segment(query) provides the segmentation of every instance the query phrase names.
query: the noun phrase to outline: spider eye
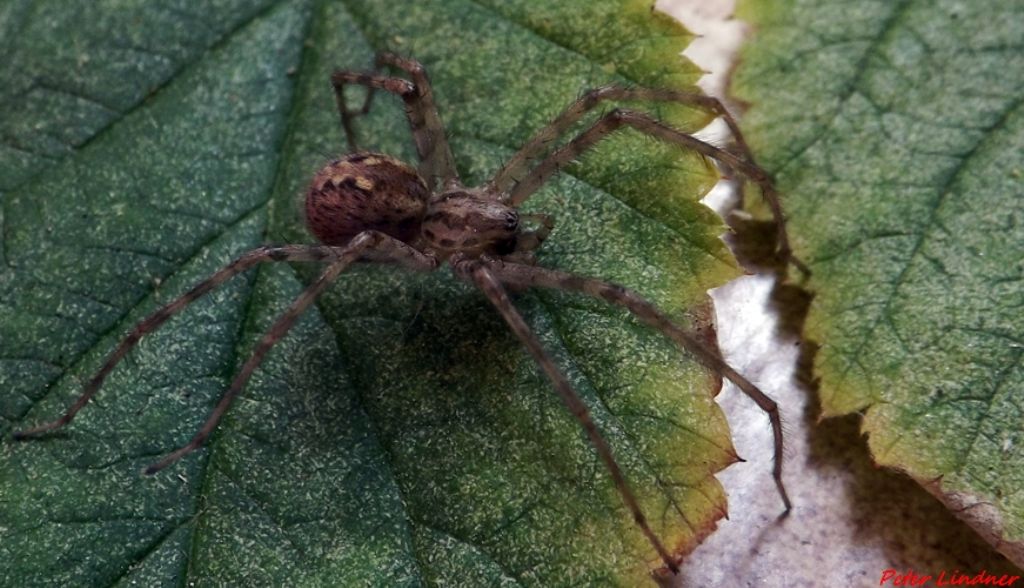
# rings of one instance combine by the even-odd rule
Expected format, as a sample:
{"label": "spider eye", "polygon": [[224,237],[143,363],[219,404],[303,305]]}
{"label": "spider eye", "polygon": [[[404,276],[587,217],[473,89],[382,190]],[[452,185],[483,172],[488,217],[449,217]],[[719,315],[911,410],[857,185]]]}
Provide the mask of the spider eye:
{"label": "spider eye", "polygon": [[511,232],[515,231],[518,227],[519,221],[519,216],[517,212],[513,211],[508,211],[505,216],[505,229]]}

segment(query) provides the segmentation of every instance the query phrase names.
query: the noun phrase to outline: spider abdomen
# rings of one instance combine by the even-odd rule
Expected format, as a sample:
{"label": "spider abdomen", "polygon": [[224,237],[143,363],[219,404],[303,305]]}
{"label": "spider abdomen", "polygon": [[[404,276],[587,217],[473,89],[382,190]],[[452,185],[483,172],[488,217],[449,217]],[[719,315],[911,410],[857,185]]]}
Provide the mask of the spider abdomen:
{"label": "spider abdomen", "polygon": [[330,245],[344,245],[362,231],[376,230],[408,243],[417,237],[426,208],[429,192],[427,185],[414,169],[394,158],[379,153],[355,152],[344,156],[324,166],[315,176],[307,192],[305,208],[307,226],[321,242]]}

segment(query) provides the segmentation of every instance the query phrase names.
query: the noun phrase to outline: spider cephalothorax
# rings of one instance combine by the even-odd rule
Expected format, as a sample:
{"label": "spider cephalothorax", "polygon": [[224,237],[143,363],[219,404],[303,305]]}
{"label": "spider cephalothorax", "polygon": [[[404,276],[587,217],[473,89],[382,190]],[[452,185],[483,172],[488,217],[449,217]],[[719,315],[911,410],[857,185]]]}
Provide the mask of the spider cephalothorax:
{"label": "spider cephalothorax", "polygon": [[[773,477],[787,511],[791,505],[781,478],[783,433],[777,405],[723,360],[720,355],[635,292],[613,283],[536,266],[533,254],[553,228],[552,218],[541,214],[522,214],[516,209],[557,172],[614,131],[627,127],[712,158],[758,185],[776,217],[779,257],[803,269],[802,263],[790,256],[784,221],[770,178],[754,162],[733,119],[717,100],[700,94],[655,89],[606,86],[587,92],[529,140],[483,187],[467,188],[460,181],[426,75],[420,63],[385,52],[378,57],[378,66],[392,66],[407,73],[411,79],[345,71],[334,72],[332,78],[343,127],[352,152],[327,164],[314,176],[305,198],[306,224],[322,244],[265,246],[244,254],[138,324],[114,350],[74,404],[59,419],[14,434],[19,439],[57,429],[69,423],[98,390],[108,374],[140,338],[225,281],[259,263],[274,261],[321,262],[327,267],[286,310],[256,346],[206,422],[190,442],[145,470],[152,474],[202,446],[267,352],[319,295],[353,263],[360,261],[393,263],[414,271],[434,271],[445,261],[457,276],[479,287],[554,386],[563,403],[581,425],[635,521],[669,571],[677,571],[677,560],[651,528],[610,448],[577,393],[508,298],[507,289],[550,288],[591,296],[622,307],[679,345],[705,365],[735,384],[770,415],[775,444]],[[735,153],[713,146],[641,112],[616,109],[606,113],[575,138],[552,150],[556,139],[605,100],[677,102],[710,111],[722,117],[733,133]],[[403,100],[420,161],[416,169],[390,156],[356,150],[352,115],[367,112],[375,89],[393,93]],[[370,92],[360,112],[347,109],[343,89],[350,83],[368,87]],[[525,230],[523,220],[536,226]]]}

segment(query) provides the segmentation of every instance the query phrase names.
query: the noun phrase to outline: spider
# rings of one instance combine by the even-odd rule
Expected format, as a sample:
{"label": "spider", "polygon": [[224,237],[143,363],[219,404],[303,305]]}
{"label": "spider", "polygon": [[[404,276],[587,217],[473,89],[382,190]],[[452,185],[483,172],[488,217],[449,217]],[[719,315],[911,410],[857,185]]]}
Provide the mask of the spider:
{"label": "spider", "polygon": [[[522,213],[516,209],[566,165],[617,130],[630,128],[713,159],[757,184],[774,214],[778,236],[777,255],[805,272],[804,266],[791,255],[780,205],[769,176],[755,164],[734,120],[717,99],[700,94],[660,89],[607,85],[586,92],[538,132],[483,185],[469,188],[461,183],[424,67],[417,61],[386,52],[377,56],[375,73],[336,70],[331,77],[343,131],[351,151],[326,165],[315,174],[305,197],[306,225],[321,243],[264,246],[245,253],[136,325],[120,342],[69,409],[60,418],[14,434],[15,440],[32,437],[67,426],[97,392],[108,375],[141,338],[195,301],[233,277],[263,262],[319,262],[326,266],[322,273],[295,299],[261,339],[192,441],[143,470],[152,475],[202,446],[273,345],[283,337],[318,296],[350,266],[359,261],[394,264],[419,272],[434,271],[446,263],[457,277],[478,287],[548,378],[567,409],[581,425],[637,525],[670,572],[677,573],[679,564],[650,526],[607,441],[589,415],[588,408],[511,302],[507,289],[546,288],[592,296],[623,308],[676,343],[707,367],[733,382],[770,417],[774,440],[773,478],[787,514],[791,506],[782,478],[783,441],[778,405],[723,360],[721,356],[632,290],[610,282],[537,266],[534,254],[554,227],[551,216]],[[573,139],[552,150],[549,146],[604,101],[640,101],[680,102],[722,117],[732,132],[738,155],[681,132],[644,113],[616,108],[606,113]],[[352,120],[368,111],[375,91],[386,91],[402,99],[419,159],[418,169],[385,154],[357,150]],[[346,85],[364,86],[369,90],[361,110],[349,110],[343,94]],[[386,66],[406,73],[407,77],[379,75]],[[525,229],[523,221],[530,221],[537,228]]]}

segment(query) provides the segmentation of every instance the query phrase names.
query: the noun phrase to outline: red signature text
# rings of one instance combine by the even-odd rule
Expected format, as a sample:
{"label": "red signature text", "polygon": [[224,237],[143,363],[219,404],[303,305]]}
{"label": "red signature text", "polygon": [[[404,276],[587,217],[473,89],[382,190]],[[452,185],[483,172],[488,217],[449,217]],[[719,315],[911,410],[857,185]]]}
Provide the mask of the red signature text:
{"label": "red signature text", "polygon": [[879,586],[902,586],[909,587],[932,586],[1014,586],[1022,576],[1014,575],[995,575],[983,570],[976,573],[963,573],[958,570],[950,572],[943,570],[936,575],[930,574],[920,574],[911,569],[901,573],[894,569],[884,569],[881,575]]}

